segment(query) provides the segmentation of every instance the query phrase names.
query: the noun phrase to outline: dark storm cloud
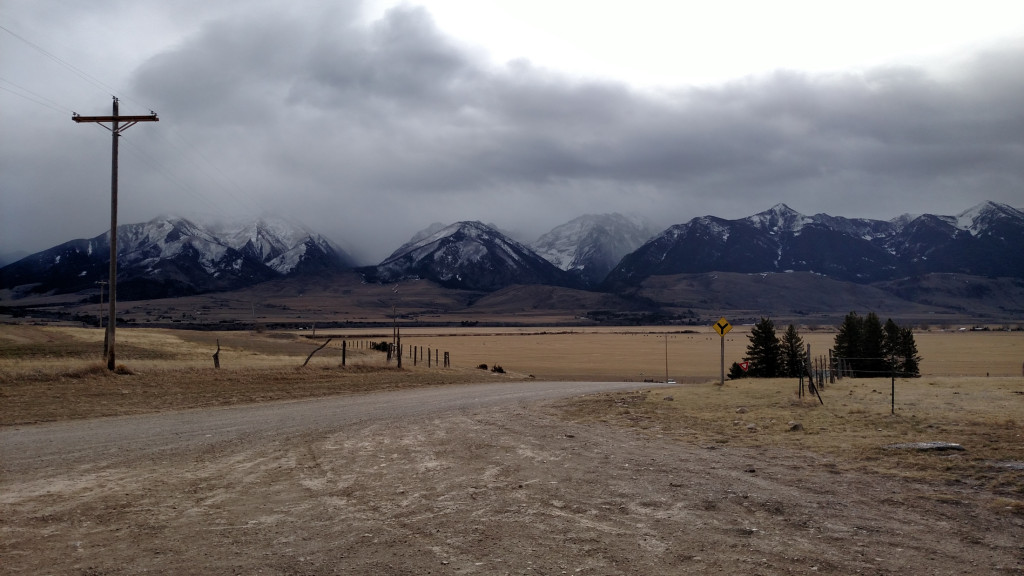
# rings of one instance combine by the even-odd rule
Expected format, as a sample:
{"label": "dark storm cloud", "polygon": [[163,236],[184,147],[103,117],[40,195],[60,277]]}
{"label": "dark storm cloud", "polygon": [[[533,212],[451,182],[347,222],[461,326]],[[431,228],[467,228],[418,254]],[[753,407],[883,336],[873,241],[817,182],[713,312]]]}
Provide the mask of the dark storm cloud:
{"label": "dark storm cloud", "polygon": [[1005,153],[1021,140],[1020,66],[1012,66],[1020,48],[977,56],[960,74],[938,80],[917,69],[882,69],[859,74],[817,76],[783,72],[720,86],[649,95],[612,82],[573,79],[517,61],[497,68],[442,35],[422,8],[396,8],[367,29],[345,21],[315,24],[268,16],[212,24],[180,50],[154,58],[138,78],[141,92],[169,112],[180,112],[181,121],[267,127],[267,139],[277,136],[272,130],[295,126],[295,136],[326,142],[343,151],[369,148],[381,162],[362,165],[366,184],[413,167],[418,188],[475,187],[488,180],[529,182],[579,178],[685,184],[704,180],[817,179],[831,171],[926,178],[967,169],[1003,169],[1020,176],[1017,157]]}
{"label": "dark storm cloud", "polygon": [[[227,193],[157,142],[151,154],[165,159],[167,170],[229,214],[239,205],[271,212],[286,212],[337,239],[345,240],[367,259],[381,258],[430,222],[476,218],[535,235],[585,212],[630,211],[644,213],[666,226],[708,213],[729,217],[746,216],[782,201],[803,212],[886,218],[908,211],[954,213],[986,199],[1024,205],[1024,54],[1021,44],[989,50],[937,71],[908,67],[889,67],[854,73],[816,74],[782,71],[710,87],[642,90],[614,81],[572,77],[522,61],[492,63],[483,53],[443,35],[423,8],[399,7],[369,25],[359,23],[353,10],[316,13],[255,11],[209,22],[171,49],[153,57],[133,76],[135,98],[160,111],[163,131],[176,131],[231,184]],[[167,200],[167,183],[146,175],[153,206]]]}

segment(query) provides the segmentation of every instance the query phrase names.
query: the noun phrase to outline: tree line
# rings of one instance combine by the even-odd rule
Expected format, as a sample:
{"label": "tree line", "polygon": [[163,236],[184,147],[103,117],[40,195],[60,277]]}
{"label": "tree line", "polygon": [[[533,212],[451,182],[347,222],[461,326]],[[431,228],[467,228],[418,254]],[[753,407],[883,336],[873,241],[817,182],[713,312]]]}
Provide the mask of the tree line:
{"label": "tree line", "polygon": [[[911,327],[901,327],[890,318],[883,324],[873,311],[862,317],[851,311],[845,318],[834,340],[834,357],[843,364],[845,375],[856,377],[874,377],[894,374],[903,377],[920,377],[920,359]],[[807,373],[805,345],[795,326],[790,324],[781,336],[777,335],[774,323],[770,318],[762,317],[748,335],[749,342],[744,359],[749,368],[745,370],[735,361],[729,371],[729,378],[758,377],[763,378],[798,377]]]}

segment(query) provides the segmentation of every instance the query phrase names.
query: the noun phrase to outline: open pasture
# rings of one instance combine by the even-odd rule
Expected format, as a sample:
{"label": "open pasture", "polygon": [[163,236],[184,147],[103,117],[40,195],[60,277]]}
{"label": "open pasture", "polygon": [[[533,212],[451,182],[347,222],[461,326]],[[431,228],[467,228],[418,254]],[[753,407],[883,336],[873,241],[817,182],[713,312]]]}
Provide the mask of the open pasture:
{"label": "open pasture", "polygon": [[[81,467],[5,476],[0,557],[17,572],[38,573],[44,567],[72,573],[175,572],[312,574],[355,573],[558,573],[571,566],[576,573],[762,573],[897,574],[1020,573],[1024,505],[1024,379],[1017,373],[1023,334],[998,332],[922,333],[917,336],[924,377],[896,381],[895,413],[890,413],[890,379],[846,379],[826,386],[821,397],[797,397],[795,380],[738,380],[716,385],[720,340],[716,333],[615,329],[562,332],[543,329],[403,331],[403,344],[450,352],[455,367],[386,366],[383,354],[355,346],[344,369],[335,343],[389,340],[390,330],[341,332],[302,369],[303,361],[323,340],[302,333],[198,332],[134,329],[119,331],[120,371],[112,375],[99,364],[102,333],[78,328],[0,325],[0,425],[13,433],[27,423],[216,406],[506,378],[530,387],[531,378],[663,378],[667,346],[670,374],[680,385],[598,394],[529,407],[514,404],[429,417],[364,422],[323,432],[189,449],[155,459],[105,457]],[[898,443],[955,442],[964,450],[926,453],[892,446]],[[726,360],[741,357],[747,342],[741,326],[726,338]],[[816,331],[805,335],[815,353],[826,351],[833,334]],[[477,369],[477,363],[504,365],[503,375]],[[214,369],[210,357],[220,340],[222,369]],[[149,420],[130,418],[125,427]]]}
{"label": "open pasture", "polygon": [[[457,366],[468,367],[497,364],[507,371],[543,379],[664,381],[667,377],[682,382],[702,381],[720,378],[721,338],[711,327],[644,327],[640,328],[590,328],[578,329],[521,328],[403,329],[402,338],[403,345],[450,351]],[[923,375],[969,376],[1021,376],[1024,359],[1024,332],[984,331],[928,331],[915,333],[915,339],[922,359],[921,370]],[[742,361],[748,344],[749,326],[738,326],[725,337],[725,356],[726,372],[733,361]],[[817,330],[801,332],[804,342],[811,345],[812,356],[826,355],[834,343],[835,331]],[[389,332],[380,334],[378,339],[391,338]],[[331,332],[343,336],[347,332]]]}
{"label": "open pasture", "polygon": [[[1024,515],[1024,378],[926,376],[918,379],[895,380],[895,403],[891,402],[892,381],[884,378],[846,379],[825,386],[820,401],[812,394],[798,399],[796,382],[788,379],[748,379],[728,382],[724,387],[708,383],[664,388],[633,395],[609,394],[582,399],[566,406],[567,414],[584,421],[614,423],[641,429],[658,437],[674,437],[686,443],[714,447],[771,447],[816,454],[827,459],[836,471],[857,470],[937,483],[945,487],[936,497],[944,497],[946,488],[967,487],[981,488],[999,495],[994,502]],[[894,446],[933,442],[954,443],[964,450],[928,452]]]}
{"label": "open pasture", "polygon": [[[563,328],[401,328],[405,368],[413,367],[412,347],[421,360],[429,348],[430,352],[450,352],[454,369],[497,365],[514,374],[545,379],[602,380],[654,380],[701,381],[720,377],[721,339],[710,327]],[[392,341],[392,328],[329,330],[284,332],[266,331],[202,331],[132,328],[118,330],[117,361],[133,371],[211,368],[213,353],[220,347],[220,360],[224,369],[261,369],[297,367],[329,336],[334,340],[311,359],[310,366],[328,367],[340,365],[342,341],[347,341],[346,363],[371,366],[384,363],[384,354],[366,349],[369,342]],[[921,375],[970,376],[1021,376],[1024,365],[1024,331],[920,331],[914,334],[922,360]],[[100,361],[104,333],[100,329],[56,326],[0,325],[0,368],[5,374],[66,372],[86,369]],[[737,326],[725,337],[725,365],[742,360],[748,344],[749,326]],[[814,357],[826,355],[835,338],[834,330],[803,330],[801,335]]]}
{"label": "open pasture", "polygon": [[[0,423],[26,422],[315,396],[410,385],[481,381],[497,378],[556,380],[664,381],[668,377],[682,383],[717,382],[720,372],[721,338],[710,329],[614,328],[573,329],[513,328],[402,329],[403,371],[386,362],[384,353],[368,349],[369,342],[391,341],[391,329],[318,332],[315,339],[310,332],[214,332],[132,328],[118,331],[118,361],[122,374],[110,375],[100,365],[103,334],[97,329],[51,326],[0,325],[0,392],[4,400]],[[923,332],[916,334],[924,377],[971,377],[971,388],[985,387],[986,377],[1007,379],[1024,389],[1021,367],[1024,356],[1024,332]],[[726,336],[726,365],[741,359],[747,347],[746,327],[740,326]],[[835,334],[815,331],[802,334],[814,354],[826,354]],[[450,353],[452,368],[444,369],[424,359],[428,351],[435,357]],[[334,339],[302,367],[308,356],[329,337]],[[214,369],[212,356],[219,344],[221,369]],[[346,342],[346,366],[341,368],[342,342]],[[909,380],[900,387],[920,385],[922,380]],[[416,346],[418,362],[413,361],[411,348]],[[495,364],[505,373],[493,372]]]}

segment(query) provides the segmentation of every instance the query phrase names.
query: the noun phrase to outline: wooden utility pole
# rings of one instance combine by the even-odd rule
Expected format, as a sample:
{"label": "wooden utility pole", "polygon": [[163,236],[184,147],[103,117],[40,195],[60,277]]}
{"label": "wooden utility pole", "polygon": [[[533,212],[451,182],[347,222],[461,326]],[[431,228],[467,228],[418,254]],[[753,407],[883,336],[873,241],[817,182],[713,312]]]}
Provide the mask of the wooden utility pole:
{"label": "wooden utility pole", "polygon": [[100,286],[99,328],[104,328],[105,333],[104,340],[103,356],[106,357],[108,348],[108,340],[109,334],[104,327],[103,316],[103,308],[104,303],[103,299],[104,291],[104,287],[109,283],[106,281],[96,281],[95,283]]}
{"label": "wooden utility pole", "polygon": [[140,122],[158,121],[156,113],[152,112],[147,116],[119,116],[118,98],[113,97],[112,116],[83,116],[73,113],[73,121],[80,123],[84,122],[98,123],[109,130],[112,134],[111,208],[110,248],[109,283],[109,305],[105,352],[108,369],[112,371],[115,367],[116,290],[117,256],[117,203],[118,181],[118,139],[121,132]]}
{"label": "wooden utility pole", "polygon": [[99,281],[93,282],[100,287],[99,300],[99,318],[98,325],[100,328],[104,328],[103,318],[104,290],[104,286],[107,285],[107,281]]}
{"label": "wooden utility pole", "polygon": [[666,331],[665,336],[665,383],[668,383],[669,377],[668,378],[669,373],[669,369],[668,364],[669,366],[668,355],[668,334]]}

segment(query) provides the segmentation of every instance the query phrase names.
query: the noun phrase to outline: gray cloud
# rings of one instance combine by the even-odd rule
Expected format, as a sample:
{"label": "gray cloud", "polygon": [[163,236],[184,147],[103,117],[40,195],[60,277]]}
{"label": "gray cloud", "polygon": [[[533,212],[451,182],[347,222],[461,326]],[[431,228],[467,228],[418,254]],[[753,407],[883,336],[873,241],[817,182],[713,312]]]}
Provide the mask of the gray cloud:
{"label": "gray cloud", "polygon": [[[889,218],[906,211],[954,213],[987,199],[1024,206],[1024,78],[1022,42],[989,49],[939,70],[899,67],[827,75],[782,71],[712,87],[643,91],[615,81],[578,79],[522,61],[493,63],[482,52],[443,35],[424,8],[400,7],[367,26],[352,8],[310,12],[260,8],[209,21],[179,43],[150,58],[131,75],[131,100],[160,111],[161,125],[134,128],[126,136],[137,152],[124,169],[132,190],[122,221],[144,220],[164,211],[225,217],[263,212],[288,214],[340,241],[368,261],[380,259],[430,222],[478,218],[533,237],[582,213],[616,211],[643,213],[665,226],[708,213],[731,217],[748,215],[782,201],[803,212]],[[13,199],[50,190],[46,207],[79,193],[85,181],[100,191],[107,185],[102,137],[75,135],[70,123],[32,135],[24,150],[1,164],[3,193]],[[22,230],[0,233],[0,246],[24,244],[35,250],[68,238]],[[4,199],[4,219],[36,219],[47,210],[31,202]],[[103,211],[83,206],[77,216],[88,219],[89,235],[104,231]],[[74,160],[75,172],[47,169],[45,156]],[[29,134],[28,123],[4,120],[5,125]],[[6,170],[18,161],[37,168]]]}

